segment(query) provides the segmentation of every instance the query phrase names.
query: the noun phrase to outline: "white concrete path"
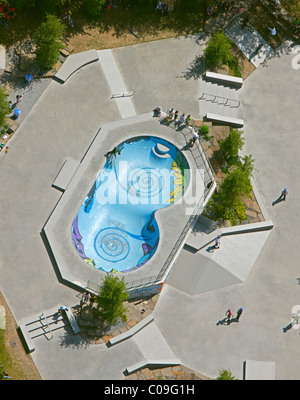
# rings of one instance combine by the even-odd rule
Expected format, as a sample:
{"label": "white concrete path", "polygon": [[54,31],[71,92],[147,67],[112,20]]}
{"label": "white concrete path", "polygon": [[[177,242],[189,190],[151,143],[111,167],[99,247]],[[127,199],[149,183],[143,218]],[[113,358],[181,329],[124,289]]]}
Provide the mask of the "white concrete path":
{"label": "white concrete path", "polygon": [[[97,51],[102,68],[108,84],[111,89],[112,94],[119,94],[126,93],[130,91],[126,86],[114,56],[112,50],[108,49],[109,50],[101,50]],[[122,118],[126,118],[138,115],[137,114],[133,103],[131,97],[117,97],[110,101],[115,101],[121,114]]]}

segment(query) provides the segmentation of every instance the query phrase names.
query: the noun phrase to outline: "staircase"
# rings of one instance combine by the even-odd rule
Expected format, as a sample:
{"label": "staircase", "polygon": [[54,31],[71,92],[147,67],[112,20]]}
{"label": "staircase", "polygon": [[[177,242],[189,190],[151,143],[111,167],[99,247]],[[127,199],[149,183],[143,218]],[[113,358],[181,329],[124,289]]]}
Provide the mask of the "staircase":
{"label": "staircase", "polygon": [[206,79],[204,75],[203,75],[199,82],[200,98],[199,96],[200,106],[200,115],[204,117],[207,113],[211,113],[233,118],[238,118],[238,108],[240,103],[237,99],[237,92],[238,88],[232,85],[218,82],[214,82]]}

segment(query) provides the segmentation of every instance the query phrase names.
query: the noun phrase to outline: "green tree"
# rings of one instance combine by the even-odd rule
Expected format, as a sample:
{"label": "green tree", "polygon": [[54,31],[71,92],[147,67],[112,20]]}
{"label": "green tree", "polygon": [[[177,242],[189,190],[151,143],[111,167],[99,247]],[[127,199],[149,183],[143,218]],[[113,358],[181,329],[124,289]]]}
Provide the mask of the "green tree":
{"label": "green tree", "polygon": [[222,192],[223,202],[229,209],[236,205],[238,200],[242,196],[249,196],[252,189],[252,186],[248,174],[240,167],[238,167],[228,174],[221,185],[220,190]]}
{"label": "green tree", "polygon": [[99,290],[99,296],[97,296],[96,301],[99,307],[99,314],[101,319],[111,324],[115,323],[120,316],[123,322],[127,320],[126,314],[126,309],[123,304],[128,298],[128,293],[126,290],[126,286],[123,278],[120,280],[116,275],[115,277],[111,274],[107,274]]}
{"label": "green tree", "polygon": [[220,369],[219,372],[219,374],[217,378],[215,379],[218,380],[236,380],[238,379],[234,377],[231,372],[230,369],[226,370],[227,369]]}
{"label": "green tree", "polygon": [[246,156],[242,158],[241,168],[248,176],[248,177],[252,176],[252,173],[254,169],[254,162],[255,160],[253,159],[251,153],[248,157],[246,154]]}
{"label": "green tree", "polygon": [[250,178],[247,172],[243,170],[242,166],[238,166],[226,176],[219,188],[214,194],[207,207],[206,212],[213,215],[217,219],[229,220],[232,225],[236,225],[239,221],[246,219],[245,211],[246,209],[244,204],[241,199],[241,196],[250,196],[252,189]]}
{"label": "green tree", "polygon": [[215,36],[211,38],[204,52],[205,60],[208,67],[213,68],[220,68],[223,64],[227,65],[232,61],[233,57],[231,53],[231,43],[229,39],[225,36],[223,32],[218,32]]}
{"label": "green tree", "polygon": [[10,113],[10,107],[8,101],[7,94],[3,87],[0,86],[0,131],[3,129],[7,129],[8,127],[7,123],[6,122],[7,115]]}
{"label": "green tree", "polygon": [[39,27],[35,32],[34,37],[37,47],[36,52],[37,60],[38,64],[42,67],[47,67],[52,68],[58,60],[59,55],[59,51],[64,47],[62,39],[62,35],[65,27],[55,15],[48,14],[46,17],[46,21],[42,23]]}
{"label": "green tree", "polygon": [[231,128],[230,127],[230,132],[227,138],[219,143],[220,147],[221,150],[226,161],[231,165],[237,163],[238,159],[238,154],[239,150],[242,150],[245,141],[243,137],[242,138],[243,132],[243,131],[237,129]]}

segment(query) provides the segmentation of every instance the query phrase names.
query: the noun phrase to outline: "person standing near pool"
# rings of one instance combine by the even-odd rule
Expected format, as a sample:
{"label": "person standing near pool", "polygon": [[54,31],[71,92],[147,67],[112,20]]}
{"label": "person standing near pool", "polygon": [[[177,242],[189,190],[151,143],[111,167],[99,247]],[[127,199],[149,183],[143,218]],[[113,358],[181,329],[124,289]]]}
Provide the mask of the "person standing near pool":
{"label": "person standing near pool", "polygon": [[186,117],[187,119],[186,114],[187,113],[182,113],[184,114],[181,114],[180,118],[180,122],[183,123],[187,122],[186,121]]}

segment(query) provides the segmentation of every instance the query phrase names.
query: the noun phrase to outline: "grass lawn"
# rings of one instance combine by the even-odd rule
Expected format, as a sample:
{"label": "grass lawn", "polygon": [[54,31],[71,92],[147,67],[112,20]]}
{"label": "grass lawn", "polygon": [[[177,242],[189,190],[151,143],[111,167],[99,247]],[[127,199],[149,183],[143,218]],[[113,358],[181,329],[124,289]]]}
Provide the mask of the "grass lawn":
{"label": "grass lawn", "polygon": [[17,331],[17,326],[15,321],[3,296],[0,291],[0,305],[4,306],[5,310],[5,329],[0,329],[0,363],[4,368],[4,369],[13,380],[40,380],[41,378],[30,355],[26,353]]}

